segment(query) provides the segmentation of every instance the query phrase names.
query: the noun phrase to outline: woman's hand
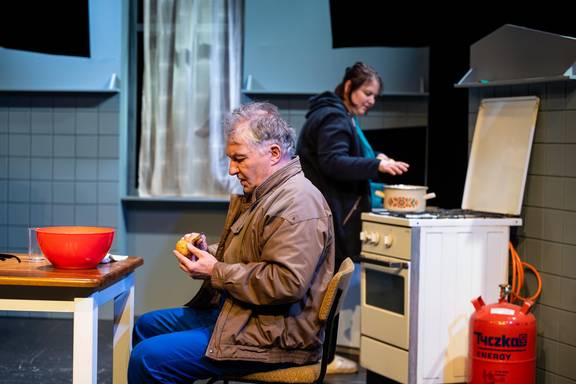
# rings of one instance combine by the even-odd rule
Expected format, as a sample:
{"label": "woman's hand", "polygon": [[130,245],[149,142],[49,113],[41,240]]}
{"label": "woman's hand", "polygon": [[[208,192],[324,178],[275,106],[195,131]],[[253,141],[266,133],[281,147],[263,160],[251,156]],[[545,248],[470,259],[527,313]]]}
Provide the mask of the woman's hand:
{"label": "woman's hand", "polygon": [[173,252],[179,262],[179,267],[191,277],[197,279],[209,279],[212,273],[213,267],[217,263],[217,259],[209,253],[200,249],[189,243],[188,245],[188,249],[192,255],[191,259],[174,250]]}
{"label": "woman's hand", "polygon": [[389,158],[382,154],[385,158],[381,158],[379,166],[378,171],[382,173],[387,173],[393,175],[400,175],[408,171],[409,164]]}

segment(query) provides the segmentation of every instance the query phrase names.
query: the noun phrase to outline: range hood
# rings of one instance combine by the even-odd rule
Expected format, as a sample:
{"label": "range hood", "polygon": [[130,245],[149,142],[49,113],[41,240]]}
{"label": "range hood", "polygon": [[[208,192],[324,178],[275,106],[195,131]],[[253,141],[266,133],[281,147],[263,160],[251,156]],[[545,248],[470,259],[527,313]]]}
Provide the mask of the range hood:
{"label": "range hood", "polygon": [[500,85],[545,82],[567,80],[576,80],[576,39],[574,38],[508,24],[501,27],[475,43],[471,46],[470,64],[471,68],[466,74],[455,86],[463,88]]}

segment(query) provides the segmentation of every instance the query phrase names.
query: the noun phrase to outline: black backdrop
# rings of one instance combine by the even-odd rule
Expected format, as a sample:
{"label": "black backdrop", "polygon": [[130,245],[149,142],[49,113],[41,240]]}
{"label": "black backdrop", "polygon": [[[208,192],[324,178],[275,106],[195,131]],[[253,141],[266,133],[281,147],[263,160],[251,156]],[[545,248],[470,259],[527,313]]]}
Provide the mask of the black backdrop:
{"label": "black backdrop", "polygon": [[571,20],[563,20],[562,11],[566,6],[556,8],[554,1],[534,8],[533,12],[501,8],[505,2],[493,4],[481,3],[481,9],[470,3],[459,3],[458,9],[442,9],[438,2],[426,5],[409,2],[398,2],[358,0],[354,1],[330,0],[333,48],[378,46],[399,47],[429,47],[429,84],[428,151],[426,181],[430,191],[434,191],[438,197],[433,204],[445,208],[460,208],[467,166],[468,130],[468,90],[453,87],[469,69],[469,46],[506,23],[569,36],[576,36],[576,24]]}

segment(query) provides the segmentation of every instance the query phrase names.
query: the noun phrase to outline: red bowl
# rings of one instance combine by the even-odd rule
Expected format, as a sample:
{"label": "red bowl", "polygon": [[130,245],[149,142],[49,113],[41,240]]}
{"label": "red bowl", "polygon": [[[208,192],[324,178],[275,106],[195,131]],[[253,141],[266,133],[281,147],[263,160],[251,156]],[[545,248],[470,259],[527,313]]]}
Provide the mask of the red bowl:
{"label": "red bowl", "polygon": [[95,268],[105,256],[111,247],[114,236],[114,228],[79,226],[58,226],[56,227],[41,227],[36,229],[38,244],[44,255],[55,267],[65,269],[86,269]]}

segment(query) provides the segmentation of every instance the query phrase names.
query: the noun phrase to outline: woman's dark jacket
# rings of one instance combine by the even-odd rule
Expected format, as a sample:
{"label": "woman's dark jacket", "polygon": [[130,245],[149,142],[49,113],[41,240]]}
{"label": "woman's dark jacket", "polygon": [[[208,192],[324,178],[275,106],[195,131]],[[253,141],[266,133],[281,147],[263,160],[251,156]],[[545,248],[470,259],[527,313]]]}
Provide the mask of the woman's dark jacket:
{"label": "woman's dark jacket", "polygon": [[347,256],[359,262],[360,248],[361,212],[370,211],[370,191],[369,180],[378,178],[379,159],[363,157],[362,148],[350,115],[339,97],[332,92],[325,92],[310,99],[310,109],[306,116],[307,119],[299,135],[297,146],[297,150],[305,176],[322,192],[332,211],[336,241],[336,269]]}

